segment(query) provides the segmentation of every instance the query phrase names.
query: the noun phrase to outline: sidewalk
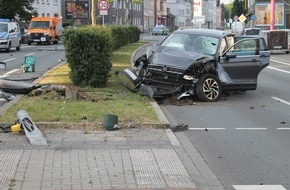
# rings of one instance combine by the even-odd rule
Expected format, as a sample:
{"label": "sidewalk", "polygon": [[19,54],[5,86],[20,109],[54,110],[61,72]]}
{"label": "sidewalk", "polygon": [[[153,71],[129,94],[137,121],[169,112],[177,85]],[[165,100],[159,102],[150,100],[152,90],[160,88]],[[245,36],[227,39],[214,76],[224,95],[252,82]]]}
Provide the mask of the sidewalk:
{"label": "sidewalk", "polygon": [[0,154],[0,189],[3,190],[41,190],[76,189],[197,189],[193,180],[182,163],[174,149],[174,145],[178,141],[174,135],[170,130],[142,128],[114,131],[94,131],[88,134],[80,130],[58,129],[41,129],[48,142],[48,147],[43,147],[31,146],[28,140],[24,134],[1,133]]}

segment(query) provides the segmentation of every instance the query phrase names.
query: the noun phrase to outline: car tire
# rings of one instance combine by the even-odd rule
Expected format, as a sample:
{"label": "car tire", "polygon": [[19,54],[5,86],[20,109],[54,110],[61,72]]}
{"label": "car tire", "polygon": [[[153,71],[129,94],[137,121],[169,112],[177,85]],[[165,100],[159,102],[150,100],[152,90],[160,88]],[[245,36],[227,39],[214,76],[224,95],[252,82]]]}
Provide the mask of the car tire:
{"label": "car tire", "polygon": [[6,47],[6,52],[9,53],[11,49],[11,45],[10,42],[7,48]]}
{"label": "car tire", "polygon": [[206,75],[202,75],[199,79],[196,86],[196,91],[197,97],[200,101],[209,102],[215,102],[219,100],[221,96],[221,92],[222,92],[220,83],[216,76],[215,76],[211,74],[204,74]]}
{"label": "car tire", "polygon": [[20,51],[21,46],[21,42],[18,43],[20,44],[16,47],[16,51]]}
{"label": "car tire", "polygon": [[29,41],[27,43],[29,47],[31,44],[31,42]]}

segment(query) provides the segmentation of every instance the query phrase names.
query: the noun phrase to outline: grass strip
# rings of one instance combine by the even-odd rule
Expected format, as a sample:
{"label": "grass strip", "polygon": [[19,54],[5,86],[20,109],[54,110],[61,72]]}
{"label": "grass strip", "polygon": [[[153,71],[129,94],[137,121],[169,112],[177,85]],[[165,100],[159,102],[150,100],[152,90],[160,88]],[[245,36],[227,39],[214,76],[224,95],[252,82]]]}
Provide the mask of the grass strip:
{"label": "grass strip", "polygon": [[[130,67],[130,61],[132,53],[138,48],[145,44],[145,42],[138,42],[129,44],[113,52],[111,57],[111,61],[113,65],[107,86],[103,88],[89,88],[77,89],[89,94],[91,100],[80,99],[74,100],[59,95],[55,92],[48,92],[37,96],[33,96],[30,94],[24,96],[15,104],[8,109],[0,119],[0,122],[7,123],[15,122],[17,118],[16,114],[21,108],[27,111],[34,122],[55,122],[78,123],[89,122],[102,123],[105,114],[113,114],[118,116],[119,124],[161,124],[154,110],[151,105],[149,98],[133,93],[121,86],[115,79],[114,74],[115,70],[121,70]],[[69,78],[69,73],[70,69],[66,63],[52,69],[41,77],[38,83],[43,84],[55,84],[73,87],[71,80]]]}

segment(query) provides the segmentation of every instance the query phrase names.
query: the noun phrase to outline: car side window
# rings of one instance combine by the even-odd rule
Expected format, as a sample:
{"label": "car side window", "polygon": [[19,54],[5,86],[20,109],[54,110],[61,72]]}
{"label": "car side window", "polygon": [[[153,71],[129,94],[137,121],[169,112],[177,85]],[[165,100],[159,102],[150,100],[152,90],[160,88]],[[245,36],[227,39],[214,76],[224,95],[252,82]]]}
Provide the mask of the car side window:
{"label": "car side window", "polygon": [[250,55],[257,55],[259,53],[259,49],[258,40],[254,39],[246,39],[248,40],[243,40],[238,42],[232,47],[230,51],[235,53],[237,56]]}

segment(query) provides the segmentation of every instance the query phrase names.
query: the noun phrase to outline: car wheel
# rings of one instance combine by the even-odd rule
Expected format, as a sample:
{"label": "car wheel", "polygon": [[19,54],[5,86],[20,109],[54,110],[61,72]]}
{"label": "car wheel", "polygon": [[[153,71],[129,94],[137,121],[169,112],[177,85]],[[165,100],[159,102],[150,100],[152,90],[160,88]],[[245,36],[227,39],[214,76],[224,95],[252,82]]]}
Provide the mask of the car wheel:
{"label": "car wheel", "polygon": [[27,43],[29,47],[31,44],[31,42],[29,41]]}
{"label": "car wheel", "polygon": [[10,42],[7,48],[6,47],[6,52],[9,53],[11,49],[11,45]]}
{"label": "car wheel", "polygon": [[20,51],[21,43],[20,41],[19,44],[16,48],[17,51]]}
{"label": "car wheel", "polygon": [[219,81],[216,76],[215,76],[211,74],[206,74],[201,76],[197,83],[196,90],[197,98],[201,101],[210,102],[214,102],[219,100],[221,96],[221,86]]}

